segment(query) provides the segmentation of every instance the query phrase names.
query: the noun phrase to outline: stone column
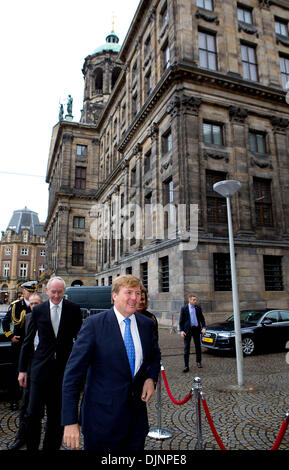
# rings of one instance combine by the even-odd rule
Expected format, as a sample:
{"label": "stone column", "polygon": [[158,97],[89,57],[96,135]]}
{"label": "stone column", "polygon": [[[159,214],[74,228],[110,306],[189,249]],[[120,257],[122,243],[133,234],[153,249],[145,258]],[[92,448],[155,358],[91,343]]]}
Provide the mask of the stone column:
{"label": "stone column", "polygon": [[248,170],[250,166],[248,161],[246,139],[246,119],[248,115],[248,111],[244,107],[229,106],[229,116],[231,123],[231,130],[232,140],[231,144],[232,148],[231,157],[232,161],[230,166],[232,173],[228,178],[239,180],[242,184],[242,189],[232,201],[232,210],[235,214],[233,219],[239,236],[252,236],[253,234],[251,215],[250,196],[250,187]]}
{"label": "stone column", "polygon": [[56,254],[57,262],[57,271],[63,272],[67,272],[68,265],[70,265],[69,258],[71,255],[71,246],[68,244],[71,243],[71,238],[68,233],[69,229],[69,209],[68,205],[62,204],[58,206],[57,213],[57,250]]}
{"label": "stone column", "polygon": [[276,167],[278,170],[279,174],[275,176],[274,181],[272,181],[272,186],[275,190],[274,192],[276,200],[275,203],[275,213],[277,216],[275,219],[276,228],[279,224],[278,232],[283,232],[285,238],[289,240],[289,203],[288,199],[289,179],[288,143],[288,137],[287,132],[289,121],[288,119],[276,116],[271,116],[271,122],[273,129],[274,139],[276,154]]}

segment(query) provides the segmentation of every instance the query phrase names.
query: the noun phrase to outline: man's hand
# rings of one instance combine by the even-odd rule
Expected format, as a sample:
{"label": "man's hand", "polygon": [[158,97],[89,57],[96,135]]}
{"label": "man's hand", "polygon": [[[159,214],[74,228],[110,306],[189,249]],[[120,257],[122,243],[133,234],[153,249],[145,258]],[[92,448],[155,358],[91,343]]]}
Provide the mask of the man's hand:
{"label": "man's hand", "polygon": [[141,398],[141,400],[147,403],[151,398],[154,395],[155,391],[154,381],[153,380],[149,378],[144,382]]}
{"label": "man's hand", "polygon": [[18,379],[19,386],[25,388],[27,387],[27,373],[25,372],[19,372]]}
{"label": "man's hand", "polygon": [[182,332],[180,333],[182,338],[185,338],[186,334],[184,331],[180,331]]}
{"label": "man's hand", "polygon": [[20,336],[14,336],[11,338],[11,342],[17,344],[15,343],[19,343],[20,339]]}
{"label": "man's hand", "polygon": [[80,446],[80,428],[78,424],[71,424],[73,425],[68,425],[64,427],[64,432],[63,441],[64,445],[71,448],[73,450],[79,450]]}

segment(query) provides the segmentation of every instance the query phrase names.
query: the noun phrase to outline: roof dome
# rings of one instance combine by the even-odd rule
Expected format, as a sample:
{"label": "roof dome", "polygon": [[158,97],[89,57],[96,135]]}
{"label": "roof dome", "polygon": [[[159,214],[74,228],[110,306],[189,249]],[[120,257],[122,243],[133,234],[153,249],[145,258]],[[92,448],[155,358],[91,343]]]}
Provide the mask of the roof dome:
{"label": "roof dome", "polygon": [[119,52],[121,48],[120,44],[119,43],[119,39],[117,35],[116,35],[113,30],[106,38],[106,43],[98,47],[94,50],[93,54],[100,53],[106,51]]}
{"label": "roof dome", "polygon": [[11,219],[7,228],[7,230],[10,229],[20,234],[23,229],[28,229],[31,234],[40,236],[44,234],[44,229],[43,225],[39,221],[38,215],[36,212],[32,211],[25,207],[24,209],[16,210],[14,211]]}

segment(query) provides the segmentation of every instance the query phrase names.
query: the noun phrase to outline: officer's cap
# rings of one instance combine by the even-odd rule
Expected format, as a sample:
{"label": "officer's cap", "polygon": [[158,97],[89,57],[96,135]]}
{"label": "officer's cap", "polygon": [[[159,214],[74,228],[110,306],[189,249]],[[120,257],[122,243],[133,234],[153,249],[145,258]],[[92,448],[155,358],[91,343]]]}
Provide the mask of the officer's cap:
{"label": "officer's cap", "polygon": [[29,292],[35,292],[37,288],[37,283],[38,285],[37,281],[30,281],[26,282],[22,284],[21,283],[21,288],[27,290]]}

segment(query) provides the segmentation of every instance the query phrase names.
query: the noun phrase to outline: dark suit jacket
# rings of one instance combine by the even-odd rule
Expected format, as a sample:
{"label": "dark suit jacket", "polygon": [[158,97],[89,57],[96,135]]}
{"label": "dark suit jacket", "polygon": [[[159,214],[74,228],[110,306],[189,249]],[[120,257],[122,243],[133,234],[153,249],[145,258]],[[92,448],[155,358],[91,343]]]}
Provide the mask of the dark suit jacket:
{"label": "dark suit jacket", "polygon": [[[34,307],[31,316],[28,327],[27,334],[22,345],[19,363],[19,372],[27,372],[30,360],[32,358],[30,379],[39,383],[43,383],[56,375],[61,376],[64,372],[65,366],[73,345],[73,341],[77,335],[82,323],[81,311],[79,306],[63,298],[61,318],[57,337],[55,337],[50,317],[50,306],[48,300]],[[39,345],[34,353],[34,338],[37,330],[39,338]]]}
{"label": "dark suit jacket", "polygon": [[85,447],[88,450],[114,450],[119,442],[123,440],[130,434],[136,438],[144,439],[148,431],[148,423],[146,405],[140,398],[144,382],[147,378],[151,378],[157,383],[160,369],[160,352],[154,332],[154,324],[152,320],[141,314],[135,314],[143,351],[143,363],[133,380],[131,374],[124,343],[116,316],[113,308],[90,317],[85,320],[74,346],[66,368],[63,383],[63,400],[62,421],[63,425],[78,423],[78,405],[83,377],[87,373],[84,397],[82,404],[81,421]]}
{"label": "dark suit jacket", "polygon": [[[185,331],[186,335],[190,334],[191,331],[190,326],[190,314],[188,304],[187,305],[181,308],[179,324],[180,331]],[[206,326],[205,319],[203,315],[201,307],[197,305],[195,305],[197,319],[198,321],[198,326],[200,329],[205,327]]]}

